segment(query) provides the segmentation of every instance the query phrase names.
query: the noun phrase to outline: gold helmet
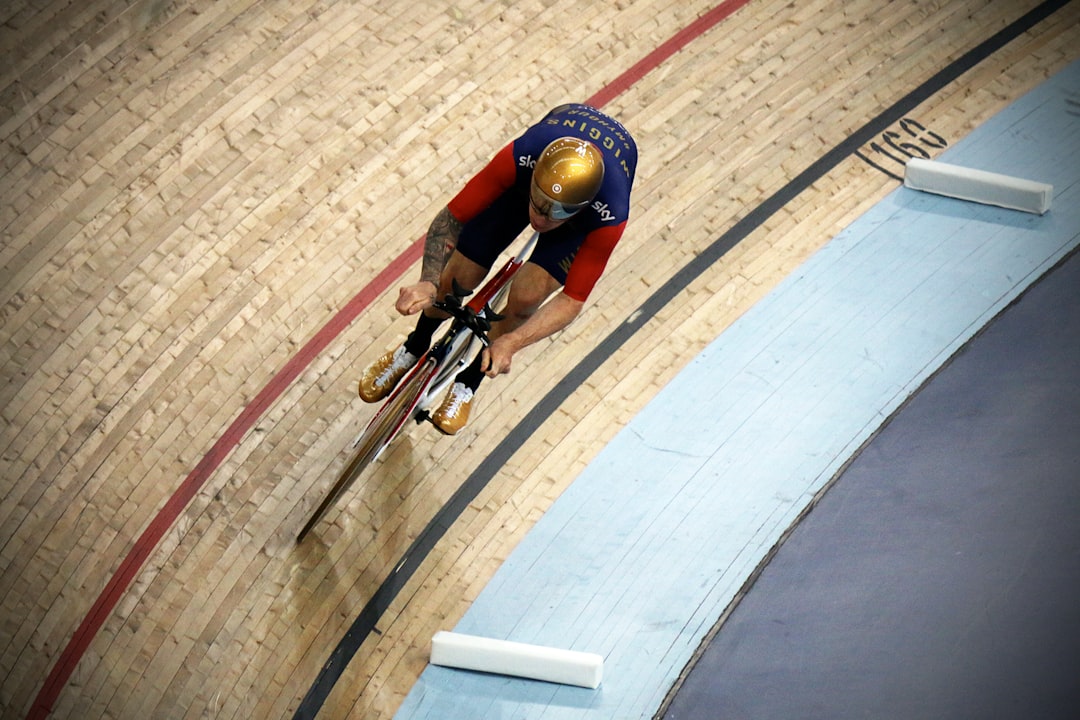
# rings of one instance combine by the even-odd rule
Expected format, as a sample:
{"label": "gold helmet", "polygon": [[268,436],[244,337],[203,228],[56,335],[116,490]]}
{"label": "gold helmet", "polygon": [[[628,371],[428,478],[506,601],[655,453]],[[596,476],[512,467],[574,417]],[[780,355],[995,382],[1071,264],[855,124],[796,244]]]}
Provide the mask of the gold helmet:
{"label": "gold helmet", "polygon": [[601,152],[591,143],[575,137],[562,137],[551,142],[540,155],[534,167],[530,189],[530,200],[537,212],[554,220],[562,220],[571,217],[587,205],[600,189],[604,174],[604,164]]}

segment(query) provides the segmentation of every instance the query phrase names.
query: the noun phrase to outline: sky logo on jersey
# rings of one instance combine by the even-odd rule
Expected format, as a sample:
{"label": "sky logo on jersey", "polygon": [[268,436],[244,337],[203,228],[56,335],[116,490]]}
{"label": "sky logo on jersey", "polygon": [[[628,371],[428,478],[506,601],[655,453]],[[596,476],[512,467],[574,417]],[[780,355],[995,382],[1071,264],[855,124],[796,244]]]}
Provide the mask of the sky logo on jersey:
{"label": "sky logo on jersey", "polygon": [[610,212],[609,205],[598,200],[593,203],[592,207],[600,216],[601,222],[610,222],[615,220],[616,218],[614,214]]}

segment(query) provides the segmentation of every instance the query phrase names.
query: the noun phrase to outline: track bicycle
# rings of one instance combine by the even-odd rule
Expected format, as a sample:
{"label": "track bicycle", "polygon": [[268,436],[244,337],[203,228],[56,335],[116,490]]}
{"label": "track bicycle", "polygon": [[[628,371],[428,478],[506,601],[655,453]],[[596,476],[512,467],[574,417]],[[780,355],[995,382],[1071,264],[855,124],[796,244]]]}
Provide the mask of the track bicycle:
{"label": "track bicycle", "polygon": [[509,290],[510,282],[536,244],[539,234],[534,231],[518,253],[507,261],[501,269],[487,281],[468,303],[462,303],[468,293],[455,285],[453,292],[432,306],[449,314],[452,320],[450,327],[417,362],[387,397],[373,418],[351,445],[354,452],[345,467],[296,537],[300,543],[343,493],[347,491],[363,471],[377,460],[412,418],[418,424],[430,421],[429,407],[447,390],[458,374],[474,357],[480,346],[490,344],[487,334],[492,323],[502,318],[491,309],[502,304]]}

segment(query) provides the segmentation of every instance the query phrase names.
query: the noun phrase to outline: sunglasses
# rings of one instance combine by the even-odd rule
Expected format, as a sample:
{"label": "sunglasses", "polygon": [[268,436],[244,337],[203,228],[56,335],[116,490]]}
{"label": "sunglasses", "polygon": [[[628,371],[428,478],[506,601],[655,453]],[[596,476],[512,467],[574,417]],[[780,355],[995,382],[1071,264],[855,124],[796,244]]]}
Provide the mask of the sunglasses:
{"label": "sunglasses", "polygon": [[552,220],[563,220],[571,218],[587,206],[589,202],[570,204],[560,202],[550,197],[535,185],[531,183],[530,190],[530,203],[536,212]]}

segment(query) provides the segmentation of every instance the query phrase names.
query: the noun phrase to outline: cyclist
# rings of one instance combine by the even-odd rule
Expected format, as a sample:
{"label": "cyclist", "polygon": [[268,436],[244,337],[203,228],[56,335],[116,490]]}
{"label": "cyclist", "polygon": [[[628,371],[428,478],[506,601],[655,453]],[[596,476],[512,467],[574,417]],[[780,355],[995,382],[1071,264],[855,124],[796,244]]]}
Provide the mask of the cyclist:
{"label": "cyclist", "polygon": [[528,224],[540,234],[537,246],[512,281],[502,320],[492,324],[491,343],[458,376],[431,420],[441,432],[453,435],[465,425],[475,393],[483,377],[509,372],[515,352],[563,329],[575,319],[602,272],[625,227],[637,158],[636,142],[618,121],[587,105],[569,104],[557,107],[505,147],[436,215],[427,233],[419,282],[400,287],[395,309],[403,315],[420,314],[416,326],[402,346],[383,355],[366,369],[360,381],[359,394],[367,403],[383,399],[428,349],[435,331],[447,316],[432,307],[434,300],[451,292],[454,281],[465,290],[476,290],[498,257]]}

